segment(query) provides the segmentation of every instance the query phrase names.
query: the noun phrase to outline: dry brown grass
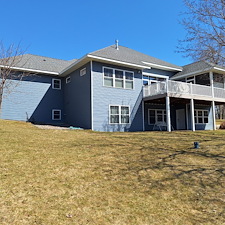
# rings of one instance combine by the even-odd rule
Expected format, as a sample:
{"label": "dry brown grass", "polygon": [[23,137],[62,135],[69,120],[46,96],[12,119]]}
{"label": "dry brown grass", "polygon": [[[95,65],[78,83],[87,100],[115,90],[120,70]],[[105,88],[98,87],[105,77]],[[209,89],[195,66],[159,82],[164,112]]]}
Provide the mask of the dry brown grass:
{"label": "dry brown grass", "polygon": [[[86,131],[64,130],[43,130],[26,123],[0,120],[0,225],[13,224],[19,225],[74,224],[144,224],[162,225],[167,224],[177,225],[206,224],[225,224],[225,143],[224,139],[225,131],[171,132],[105,133]],[[193,149],[193,141],[200,141],[200,149]]]}

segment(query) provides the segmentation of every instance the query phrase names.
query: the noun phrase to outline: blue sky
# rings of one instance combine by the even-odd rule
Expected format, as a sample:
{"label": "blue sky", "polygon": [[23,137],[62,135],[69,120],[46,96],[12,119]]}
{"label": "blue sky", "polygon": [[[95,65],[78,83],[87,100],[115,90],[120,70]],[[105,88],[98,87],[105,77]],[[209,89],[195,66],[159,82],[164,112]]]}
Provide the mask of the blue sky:
{"label": "blue sky", "polygon": [[0,39],[6,44],[22,42],[23,49],[27,48],[28,53],[68,60],[81,57],[87,53],[106,47],[115,43],[115,39],[119,39],[119,44],[163,60],[182,66],[191,62],[188,58],[183,58],[181,54],[175,52],[178,44],[178,40],[185,38],[185,32],[182,26],[179,24],[180,14],[184,9],[182,0],[111,0],[85,0],[53,0],[39,0],[35,1],[21,0],[0,0],[1,6],[1,19],[0,23],[1,27],[1,32]]}

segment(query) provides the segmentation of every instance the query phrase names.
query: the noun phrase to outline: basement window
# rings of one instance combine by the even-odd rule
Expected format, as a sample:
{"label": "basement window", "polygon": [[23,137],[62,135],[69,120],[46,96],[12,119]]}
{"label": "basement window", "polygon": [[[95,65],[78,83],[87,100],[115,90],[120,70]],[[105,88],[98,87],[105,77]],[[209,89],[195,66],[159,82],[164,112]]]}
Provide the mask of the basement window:
{"label": "basement window", "polygon": [[110,105],[109,114],[110,121],[108,122],[111,124],[129,124],[130,122],[130,108],[129,106],[111,105]]}
{"label": "basement window", "polygon": [[204,124],[208,123],[208,110],[196,110],[194,111],[195,123],[198,124]]}
{"label": "basement window", "polygon": [[163,122],[161,123],[166,123],[166,110],[158,109],[149,109],[148,112],[148,124],[151,125],[155,124],[156,123]]}
{"label": "basement window", "polygon": [[61,120],[61,110],[57,109],[53,109],[52,112],[52,120]]}

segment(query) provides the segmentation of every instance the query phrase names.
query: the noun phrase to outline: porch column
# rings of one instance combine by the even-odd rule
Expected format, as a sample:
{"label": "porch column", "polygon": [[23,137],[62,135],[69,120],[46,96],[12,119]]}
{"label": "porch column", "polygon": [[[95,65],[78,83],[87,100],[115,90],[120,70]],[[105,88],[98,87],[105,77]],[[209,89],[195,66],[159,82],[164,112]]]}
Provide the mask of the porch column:
{"label": "porch column", "polygon": [[194,101],[192,98],[190,101],[190,106],[191,120],[191,126],[192,124],[191,128],[192,126],[192,131],[195,131],[195,125],[194,110]]}
{"label": "porch column", "polygon": [[170,111],[170,97],[168,96],[166,96],[166,112],[167,126],[167,131],[170,132],[171,132],[171,126]]}
{"label": "porch column", "polygon": [[211,70],[209,73],[210,80],[210,84],[212,89],[212,96],[214,99],[214,84],[213,77],[213,73]]}
{"label": "porch column", "polygon": [[142,119],[143,131],[145,131],[145,115],[144,110],[145,110],[144,106],[145,106],[144,100],[142,100]]}
{"label": "porch column", "polygon": [[216,130],[216,123],[215,110],[215,103],[213,100],[211,104],[212,104],[212,112],[213,126],[213,130]]}

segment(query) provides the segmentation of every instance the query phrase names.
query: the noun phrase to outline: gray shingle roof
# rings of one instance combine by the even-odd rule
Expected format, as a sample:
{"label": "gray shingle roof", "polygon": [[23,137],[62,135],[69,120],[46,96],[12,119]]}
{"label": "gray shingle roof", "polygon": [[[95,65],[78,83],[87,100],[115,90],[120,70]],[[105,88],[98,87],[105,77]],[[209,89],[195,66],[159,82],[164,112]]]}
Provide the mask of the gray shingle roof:
{"label": "gray shingle roof", "polygon": [[134,50],[126,47],[120,46],[119,45],[119,50],[117,50],[115,45],[111,45],[111,46],[95,51],[89,54],[89,55],[101,57],[113,60],[116,60],[124,62],[129,63],[135,64],[143,66],[147,66],[144,62],[155,64],[162,66],[175,68],[181,71],[182,67],[172,64],[156,58],[150,56]]}
{"label": "gray shingle roof", "polygon": [[209,71],[213,69],[215,67],[223,69],[225,69],[225,68],[209,62],[203,61],[200,61],[196,62],[183,66],[183,70],[180,72],[179,72],[172,77],[173,78],[174,78],[187,75],[190,74],[199,73]]}
{"label": "gray shingle roof", "polygon": [[24,54],[21,59],[16,66],[17,67],[29,69],[34,70],[46,71],[51,72],[59,73],[65,68],[77,60],[70,60],[70,61],[58,59],[47,57],[29,54]]}

